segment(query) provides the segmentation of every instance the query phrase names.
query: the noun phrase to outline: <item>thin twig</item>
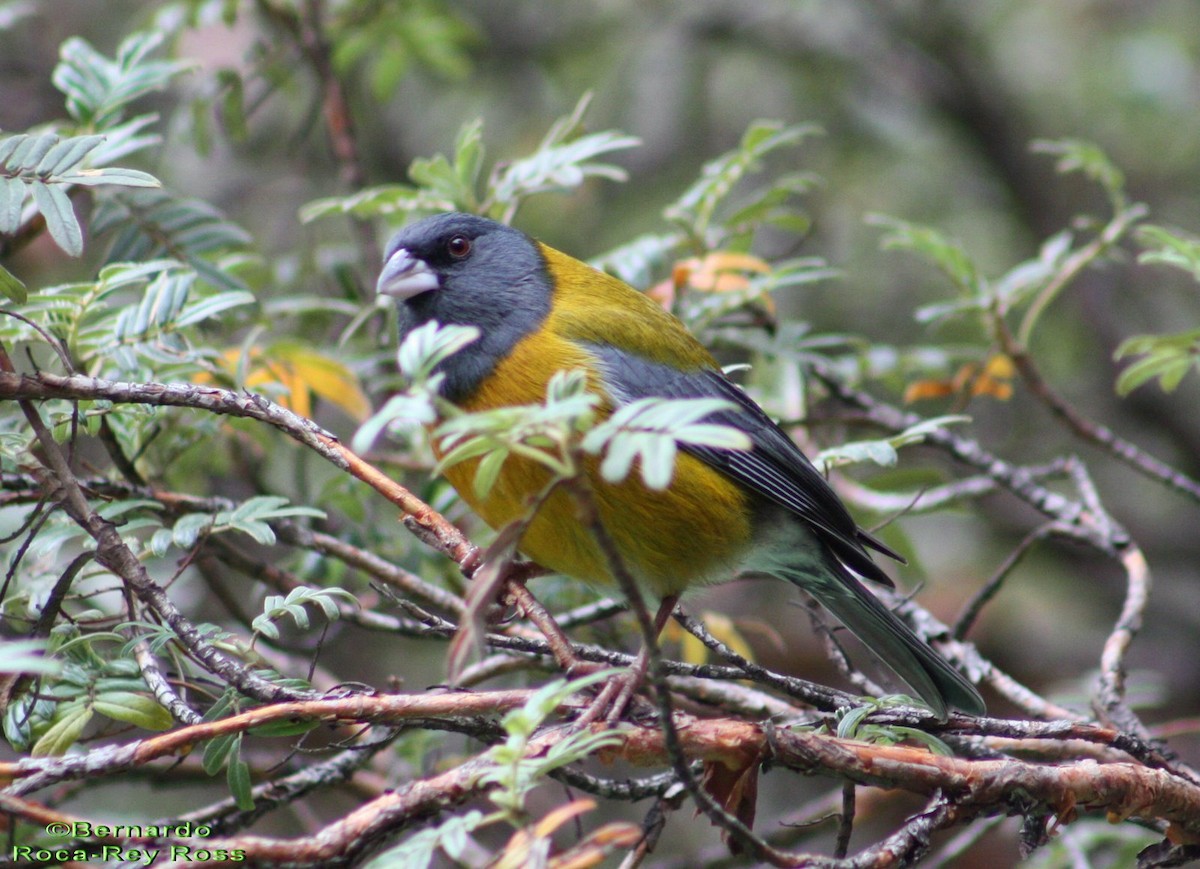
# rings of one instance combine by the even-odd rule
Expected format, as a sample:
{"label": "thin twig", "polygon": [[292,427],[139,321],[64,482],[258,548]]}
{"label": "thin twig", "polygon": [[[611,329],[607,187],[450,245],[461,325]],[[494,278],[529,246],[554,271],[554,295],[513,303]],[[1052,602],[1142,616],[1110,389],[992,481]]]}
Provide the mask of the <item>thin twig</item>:
{"label": "thin twig", "polygon": [[1151,587],[1151,573],[1142,551],[1131,544],[1121,554],[1121,562],[1126,572],[1127,584],[1126,596],[1119,616],[1103,648],[1094,709],[1103,721],[1108,721],[1144,739],[1150,739],[1149,732],[1137,716],[1128,708],[1124,698],[1125,679],[1124,664],[1125,654],[1141,626]]}
{"label": "thin twig", "polygon": [[1002,315],[994,317],[996,334],[1002,350],[1012,359],[1014,365],[1032,394],[1065,423],[1068,429],[1081,439],[1103,450],[1139,473],[1197,501],[1200,502],[1200,482],[1156,458],[1137,445],[1119,436],[1106,426],[1088,418],[1062,396],[1046,381],[1026,347],[1013,336]]}
{"label": "thin twig", "polygon": [[0,370],[0,399],[41,401],[50,399],[107,400],[117,404],[184,407],[216,414],[256,420],[272,426],[312,450],[335,466],[368,484],[402,511],[406,525],[427,544],[452,558],[470,575],[478,552],[462,533],[426,503],[367,463],[314,423],[258,395],[193,384],[130,383],[73,375],[64,376],[46,372],[18,374],[11,370]]}
{"label": "thin twig", "polygon": [[854,824],[856,795],[856,786],[851,782],[847,782],[842,785],[842,795],[841,808],[834,854],[839,859],[845,858],[849,850],[849,846]]}
{"label": "thin twig", "polygon": [[[43,484],[73,520],[96,541],[95,559],[119,578],[150,608],[169,625],[192,655],[210,671],[241,691],[266,702],[304,697],[306,693],[268,681],[206,640],[192,623],[183,616],[161,587],[151,579],[145,567],[125,543],[115,525],[92,510],[66,458],[29,399],[19,399],[19,404],[41,447],[40,457],[46,472]],[[0,379],[16,376],[6,350],[0,347]]]}
{"label": "thin twig", "polygon": [[[383,735],[343,751],[324,761],[310,765],[295,773],[257,785],[250,791],[254,807],[248,810],[240,808],[234,798],[230,797],[179,816],[178,821],[205,825],[217,834],[228,834],[249,826],[262,816],[279,806],[288,805],[317,789],[342,783],[363,767],[379,752],[390,745],[398,731],[388,728]],[[166,825],[170,819],[163,819],[157,825]]]}
{"label": "thin twig", "polygon": [[1141,204],[1135,204],[1119,210],[1095,238],[1067,258],[1063,265],[1039,292],[1026,311],[1019,328],[1019,341],[1022,346],[1028,346],[1034,327],[1047,307],[1077,276],[1114,246],[1132,226],[1148,213],[1148,208]]}
{"label": "thin twig", "polygon": [[[349,100],[343,83],[337,75],[333,62],[333,48],[325,31],[325,12],[323,0],[305,0],[302,6],[258,0],[257,7],[264,16],[285,31],[295,42],[317,81],[320,98],[320,110],[343,189],[353,192],[360,190],[367,183]],[[361,262],[368,271],[376,265],[380,253],[373,222],[351,214],[350,222],[356,238]]]}
{"label": "thin twig", "polygon": [[779,851],[758,836],[737,818],[731,815],[710,796],[693,774],[673,719],[674,713],[654,621],[646,607],[639,587],[625,565],[618,549],[601,521],[590,489],[578,480],[572,490],[585,523],[604,555],[608,567],[635,615],[642,635],[643,649],[649,664],[647,675],[654,689],[660,715],[660,726],[667,755],[677,776],[701,811],[716,825],[728,833],[742,849],[775,866],[795,865],[793,857]]}
{"label": "thin twig", "polygon": [[676,782],[663,796],[656,800],[642,822],[643,837],[633,851],[623,860],[618,869],[636,869],[655,848],[662,833],[665,829],[667,820],[670,814],[679,809],[687,792],[683,786]]}
{"label": "thin twig", "polygon": [[169,711],[174,719],[185,725],[199,724],[204,717],[191,708],[179,695],[170,684],[150,650],[149,642],[143,639],[135,644],[133,652],[144,680],[158,702]]}
{"label": "thin twig", "polygon": [[[981,447],[977,442],[947,429],[938,429],[926,434],[925,442],[943,450],[958,461],[981,472],[1049,518],[1069,524],[1074,522],[1082,508],[1081,504],[1040,484],[1029,469],[1009,463]],[[918,415],[900,410],[846,384],[828,364],[817,360],[807,360],[810,370],[841,401],[860,409],[876,424],[895,432],[900,432],[919,424],[923,420]],[[1111,541],[1100,535],[1084,535],[1081,530],[1080,538],[1107,553],[1111,553]]]}
{"label": "thin twig", "polygon": [[[855,698],[848,693],[783,676],[761,666],[739,654],[714,637],[700,621],[678,609],[673,614],[674,619],[687,631],[697,638],[707,647],[732,663],[740,674],[737,678],[747,677],[761,684],[781,690],[793,697],[825,710],[856,706]],[[802,684],[804,689],[794,694]]]}
{"label": "thin twig", "polygon": [[1034,544],[1061,529],[1055,522],[1040,526],[1032,531],[1010,552],[988,580],[965,604],[954,624],[953,637],[957,640],[963,640],[979,616],[984,606],[994,598],[1004,583],[1008,576]]}

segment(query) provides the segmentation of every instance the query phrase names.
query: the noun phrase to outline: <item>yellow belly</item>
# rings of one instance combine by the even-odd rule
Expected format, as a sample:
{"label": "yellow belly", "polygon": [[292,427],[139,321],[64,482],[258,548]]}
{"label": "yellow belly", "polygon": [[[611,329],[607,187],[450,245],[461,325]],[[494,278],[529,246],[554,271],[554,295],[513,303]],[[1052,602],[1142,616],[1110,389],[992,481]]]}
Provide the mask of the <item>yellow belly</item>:
{"label": "yellow belly", "polygon": [[[731,579],[751,539],[750,505],[735,484],[699,459],[680,453],[672,482],[664,492],[645,488],[636,465],[627,480],[613,485],[600,478],[598,460],[588,456],[584,466],[595,497],[600,520],[619,551],[623,564],[643,587],[660,597],[682,592],[688,587]],[[520,542],[521,552],[549,569],[592,583],[609,584],[615,582],[606,559],[590,532],[579,519],[574,496],[559,488],[544,501]],[[521,341],[462,407],[471,411],[544,401],[546,383],[555,370],[577,368],[595,371],[595,362],[582,348],[540,332]],[[550,472],[530,459],[509,457],[487,498],[476,498],[472,485],[477,461],[469,460],[449,468],[445,474],[465,501],[493,528],[500,528],[525,515],[533,498],[549,483]]]}

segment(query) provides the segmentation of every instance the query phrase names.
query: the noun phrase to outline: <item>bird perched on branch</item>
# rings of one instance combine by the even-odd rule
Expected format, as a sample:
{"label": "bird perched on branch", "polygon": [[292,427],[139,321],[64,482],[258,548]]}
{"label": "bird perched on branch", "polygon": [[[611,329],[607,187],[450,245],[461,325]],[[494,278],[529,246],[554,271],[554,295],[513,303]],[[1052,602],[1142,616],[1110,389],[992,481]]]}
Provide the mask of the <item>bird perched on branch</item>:
{"label": "bird perched on branch", "polygon": [[[739,573],[769,574],[806,590],[855,634],[944,719],[950,706],[981,715],[985,705],[975,687],[875,597],[859,578],[894,586],[867,550],[902,559],[857,525],[831,487],[796,445],[743,390],[726,378],[709,352],[670,313],[628,285],[505,225],[477,216],[448,212],[402,228],[388,243],[377,292],[397,300],[402,335],[428,322],[475,326],[480,339],[440,363],[442,396],[469,412],[542,402],[554,372],[582,368],[606,413],[643,397],[722,398],[734,406],[709,418],[746,433],[752,447],[744,451],[682,445],[670,484],[659,492],[632,475],[617,484],[603,480],[595,460],[586,465],[598,517],[629,575],[663,602],[662,619],[686,589],[729,580]],[[540,505],[521,538],[519,550],[546,568],[592,583],[613,584],[609,560],[568,492],[557,488]],[[510,455],[487,495],[478,498],[472,485],[475,461],[453,465],[445,473],[462,497],[491,526],[499,529],[520,518],[549,479],[549,471],[530,460]]]}

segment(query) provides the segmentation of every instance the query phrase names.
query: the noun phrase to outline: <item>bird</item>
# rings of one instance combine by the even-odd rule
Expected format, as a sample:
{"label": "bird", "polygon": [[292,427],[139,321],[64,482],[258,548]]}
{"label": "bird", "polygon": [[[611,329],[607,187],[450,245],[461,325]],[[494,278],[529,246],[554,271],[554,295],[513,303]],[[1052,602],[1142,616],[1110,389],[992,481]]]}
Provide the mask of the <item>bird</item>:
{"label": "bird", "polygon": [[[984,701],[971,682],[917,635],[868,588],[864,580],[895,588],[869,550],[903,562],[903,558],[858,525],[829,483],[795,443],[744,390],[725,375],[712,355],[673,314],[623,281],[555,249],[510,226],[477,215],[453,212],[426,217],[401,228],[387,243],[376,292],[396,304],[401,338],[430,321],[476,327],[479,339],[439,363],[441,397],[467,412],[543,402],[553,373],[581,368],[600,399],[601,416],[642,398],[721,398],[730,405],[705,420],[737,428],[749,437],[750,449],[738,450],[681,444],[671,482],[662,491],[648,487],[635,473],[616,483],[604,480],[592,456],[583,463],[598,518],[623,567],[641,589],[672,605],[683,592],[747,575],[769,575],[803,589],[851,631],[944,721],[951,707],[976,716],[985,713]],[[580,514],[572,494],[559,487],[541,502],[519,540],[519,551],[546,569],[595,585],[611,586],[616,582],[608,555]],[[550,471],[528,458],[509,455],[492,487],[481,497],[473,486],[476,459],[453,465],[443,472],[464,501],[492,528],[501,529],[524,516],[532,500],[548,484]],[[659,629],[670,612],[660,609]]]}

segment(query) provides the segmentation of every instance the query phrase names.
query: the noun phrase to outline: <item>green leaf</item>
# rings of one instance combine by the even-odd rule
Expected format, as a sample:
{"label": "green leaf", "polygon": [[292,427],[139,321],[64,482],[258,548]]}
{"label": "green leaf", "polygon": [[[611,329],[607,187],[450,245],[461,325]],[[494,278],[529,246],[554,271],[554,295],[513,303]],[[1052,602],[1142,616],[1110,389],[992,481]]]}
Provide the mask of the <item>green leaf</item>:
{"label": "green leaf", "polygon": [[48,150],[33,170],[34,174],[47,178],[59,175],[76,166],[95,148],[103,141],[104,137],[99,135],[86,135],[61,140]]}
{"label": "green leaf", "polygon": [[250,235],[209,204],[201,200],[184,198],[170,192],[156,189],[132,189],[108,196],[98,203],[92,218],[91,231],[96,238],[108,237],[111,243],[105,259],[109,263],[134,263],[165,257],[183,261],[213,286],[230,290],[247,290],[242,282],[226,271],[213,267],[211,255],[245,250],[251,241]]}
{"label": "green leaf", "polygon": [[[442,447],[443,454],[435,468],[435,473],[442,473],[446,469],[471,459],[479,457],[498,450],[508,454],[504,443],[481,436],[471,437],[469,432],[463,430],[461,426],[472,426],[489,419],[499,420],[512,418],[510,414],[490,414],[486,417],[479,417],[472,415],[456,419],[438,429],[443,436]],[[502,423],[500,427],[509,427]]]}
{"label": "green leaf", "polygon": [[859,729],[866,717],[878,708],[876,704],[870,703],[839,711],[836,734],[839,738],[848,739],[858,739]]}
{"label": "green leaf", "polygon": [[408,176],[417,185],[433,196],[455,203],[455,207],[465,208],[474,198],[475,194],[474,190],[463,186],[459,174],[444,155],[438,154],[428,158],[422,157],[414,159],[408,168]]}
{"label": "green leaf", "polygon": [[163,137],[146,131],[159,121],[159,115],[152,113],[137,116],[114,126],[107,127],[104,131],[104,141],[91,153],[91,162],[96,165],[105,165],[161,143]]}
{"label": "green leaf", "polygon": [[98,695],[94,698],[93,707],[96,712],[111,719],[132,724],[147,730],[160,731],[166,730],[173,726],[174,721],[169,711],[150,696],[126,691],[109,691]]}
{"label": "green leaf", "polygon": [[173,324],[174,328],[181,329],[214,318],[219,314],[236,307],[255,304],[258,300],[252,293],[240,290],[230,290],[193,301],[183,307]]}
{"label": "green leaf", "polygon": [[[207,722],[218,721],[229,713],[237,714],[239,697],[235,688],[227,687],[214,701],[205,712],[203,720]],[[199,625],[200,633],[211,641],[215,641],[214,635],[218,630],[214,625]]]}
{"label": "green leaf", "polygon": [[46,226],[51,236],[62,250],[72,256],[81,256],[83,249],[82,231],[73,209],[71,202],[64,188],[60,186],[34,183],[31,187],[35,203],[46,222]]}
{"label": "green leaf", "polygon": [[68,704],[60,704],[51,727],[36,741],[30,752],[33,757],[62,756],[76,743],[93,716],[93,711],[82,699]]}
{"label": "green leaf", "polygon": [[506,813],[514,816],[523,813],[525,795],[552,771],[567,764],[583,760],[601,748],[618,742],[619,738],[610,732],[578,731],[567,736],[542,756],[526,757],[528,740],[567,697],[587,686],[612,677],[615,671],[605,670],[571,682],[556,679],[532,694],[523,706],[506,714],[502,723],[508,739],[488,751],[487,758],[495,765],[479,773],[480,783],[498,785],[497,789],[489,794],[489,798]]}
{"label": "green leaf", "polygon": [[288,499],[278,496],[257,496],[244,502],[233,510],[221,511],[215,514],[188,514],[177,520],[172,530],[174,543],[181,548],[186,549],[194,545],[201,532],[215,534],[233,530],[248,534],[261,544],[270,545],[275,542],[275,534],[268,523],[272,520],[296,517],[324,518],[326,513],[315,508],[288,505]]}
{"label": "green leaf", "polygon": [[285,616],[291,617],[299,629],[308,629],[310,622],[304,606],[315,605],[320,609],[327,620],[332,621],[340,617],[341,611],[335,599],[339,599],[351,605],[357,605],[357,599],[344,589],[336,588],[316,589],[305,586],[300,586],[290,591],[286,598],[276,595],[268,596],[264,603],[263,612],[253,620],[251,626],[254,631],[272,638],[278,638],[279,633],[274,623]]}
{"label": "green leaf", "polygon": [[211,776],[220,771],[225,765],[230,756],[236,753],[240,747],[241,733],[217,735],[206,744],[202,759],[202,766],[205,772]]}
{"label": "green leaf", "polygon": [[513,739],[525,740],[532,736],[537,729],[569,697],[592,685],[608,679],[615,675],[618,671],[614,670],[602,670],[574,680],[555,679],[533,692],[522,706],[507,713],[502,720],[502,725],[509,737],[509,746],[513,745]]}
{"label": "green leaf", "polygon": [[156,31],[132,33],[119,46],[115,57],[111,60],[101,54],[83,39],[76,37],[67,40],[60,48],[60,61],[52,75],[52,82],[65,95],[68,113],[78,122],[102,130],[118,122],[128,104],[147,94],[164,88],[172,78],[190,68],[192,64],[176,61],[152,61],[147,57],[162,44],[166,34]]}
{"label": "green leaf", "polygon": [[653,281],[654,277],[673,257],[676,252],[683,247],[687,237],[681,233],[643,235],[590,261],[591,265],[599,270],[612,274],[634,287],[648,287]]}
{"label": "green leaf", "polygon": [[2,265],[0,265],[0,294],[19,304],[24,304],[28,300],[27,290],[23,282],[15,276]]}
{"label": "green leaf", "polygon": [[615,483],[627,478],[635,460],[639,461],[642,480],[650,489],[663,490],[670,484],[674,472],[678,444],[733,450],[745,450],[751,447],[749,436],[735,426],[702,421],[715,413],[736,410],[736,406],[722,399],[706,398],[673,399],[645,398],[623,405],[607,419],[587,432],[582,443],[583,450],[594,455],[604,454],[600,470],[605,480]]}
{"label": "green leaf", "polygon": [[570,190],[579,186],[588,178],[599,177],[622,182],[627,176],[624,170],[611,164],[593,161],[596,156],[638,146],[642,140],[616,131],[606,131],[580,137],[573,141],[559,145],[543,144],[533,155],[513,161],[500,175],[493,186],[492,195],[498,203],[508,206],[537,193]]}
{"label": "green leaf", "polygon": [[1116,206],[1114,210],[1119,210],[1124,200],[1124,175],[1098,146],[1085,140],[1067,138],[1059,140],[1036,140],[1031,147],[1034,152],[1050,154],[1057,157],[1056,168],[1060,173],[1080,172],[1090,179],[1100,184]]}
{"label": "green leaf", "polygon": [[949,277],[952,282],[965,293],[977,296],[985,295],[985,283],[977,267],[961,244],[948,238],[936,229],[880,214],[874,214],[867,217],[868,224],[884,227],[887,231],[880,242],[883,248],[909,251],[927,259]]}
{"label": "green leaf", "polygon": [[227,782],[231,793],[239,809],[246,811],[253,810],[255,805],[252,794],[252,783],[249,765],[243,760],[239,758],[230,762],[227,768]]}
{"label": "green leaf", "polygon": [[11,234],[17,232],[21,227],[22,208],[26,193],[26,185],[18,178],[0,176],[0,234]]}
{"label": "green leaf", "polygon": [[821,451],[813,460],[814,464],[827,469],[845,464],[871,462],[883,467],[893,467],[898,461],[898,448],[921,442],[931,433],[947,426],[969,422],[971,417],[963,415],[946,415],[924,420],[887,439],[850,442]]}
{"label": "green leaf", "polygon": [[[1065,230],[1052,236],[1041,245],[1038,256],[1017,265],[994,282],[994,294],[1003,304],[1005,310],[1011,309],[1041,289],[1064,268],[1073,248],[1074,234]],[[975,310],[981,310],[991,305],[991,298],[979,298]]]}
{"label": "green leaf", "polygon": [[483,120],[476,120],[463,125],[456,138],[455,147],[454,167],[460,189],[474,193],[477,188],[482,168],[485,151],[482,140]]}
{"label": "green leaf", "polygon": [[505,407],[471,413],[458,413],[443,422],[433,433],[442,454],[435,473],[462,461],[483,456],[492,451],[516,454],[542,465],[555,477],[564,478],[575,474],[574,456],[570,446],[576,434],[586,429],[592,418],[600,396],[588,392],[586,376],[582,371],[557,371],[550,379],[545,403]]}
{"label": "green leaf", "polygon": [[919,729],[902,725],[890,725],[886,729],[900,741],[915,742],[920,744],[933,753],[945,757],[953,757],[954,753],[947,743],[930,733]]}
{"label": "green leaf", "polygon": [[705,240],[711,224],[719,207],[746,176],[758,169],[762,160],[773,151],[786,147],[793,147],[820,130],[808,124],[786,126],[777,121],[755,121],[747,129],[736,148],[705,164],[700,177],[678,200],[663,212],[667,219],[685,227],[693,239]]}
{"label": "green leaf", "polygon": [[13,161],[13,157],[21,147],[25,146],[26,142],[31,138],[30,134],[26,134],[22,133],[11,136],[0,138],[0,167],[8,167],[11,162],[14,170],[19,170],[19,165]]}
{"label": "green leaf", "polygon": [[355,433],[351,441],[351,448],[360,453],[368,450],[385,428],[397,423],[410,423],[414,425],[426,425],[437,421],[438,413],[431,394],[424,389],[415,394],[402,394],[393,396],[373,415],[363,423]]}
{"label": "green leaf", "polygon": [[432,320],[408,333],[398,350],[397,359],[400,372],[411,381],[418,383],[428,378],[437,364],[476,340],[480,337],[480,330],[472,326],[450,325],[444,326]]}
{"label": "green leaf", "polygon": [[43,158],[59,141],[59,136],[49,133],[40,135],[20,134],[12,138],[13,145],[7,158],[0,155],[0,163],[7,163],[9,169],[31,174]]}
{"label": "green leaf", "polygon": [[466,851],[470,833],[492,821],[479,810],[473,809],[460,816],[452,816],[437,827],[420,830],[399,844],[374,857],[367,865],[367,869],[427,869],[439,848],[449,857],[460,865],[464,863],[460,858]]}
{"label": "green leaf", "polygon": [[473,488],[477,498],[485,499],[491,491],[510,453],[507,449],[499,448],[487,453],[478,464],[473,482]]}
{"label": "green leaf", "polygon": [[1137,231],[1137,236],[1140,243],[1146,247],[1155,246],[1155,249],[1144,250],[1138,257],[1138,263],[1161,263],[1189,272],[1196,281],[1200,282],[1200,240],[1182,235],[1159,226],[1143,225]]}
{"label": "green leaf", "polygon": [[257,737],[290,737],[305,734],[321,726],[320,722],[312,720],[300,721],[277,720],[250,728],[247,732]]}
{"label": "green leaf", "polygon": [[187,514],[178,519],[172,528],[172,535],[176,546],[182,549],[189,549],[194,546],[199,537],[200,533],[213,527],[215,519],[211,514]]}
{"label": "green leaf", "polygon": [[121,343],[136,339],[142,339],[160,333],[173,323],[186,302],[196,276],[194,272],[167,271],[163,270],[148,284],[139,305],[124,308],[117,317],[114,329],[114,338]]}
{"label": "green leaf", "polygon": [[248,136],[244,98],[244,85],[242,77],[235,70],[223,69],[218,71],[217,75],[221,96],[219,104],[221,125],[232,142],[244,142]]}
{"label": "green leaf", "polygon": [[128,187],[143,187],[154,188],[161,187],[161,182],[150,174],[136,170],[116,167],[82,169],[64,174],[57,178],[58,182],[88,186],[112,185]]}
{"label": "green leaf", "polygon": [[299,210],[300,222],[309,223],[332,214],[350,214],[362,218],[386,216],[398,213],[432,213],[457,209],[462,207],[455,201],[436,194],[428,190],[400,184],[390,184],[366,188],[348,196],[325,198],[308,203]]}
{"label": "green leaf", "polygon": [[[1117,379],[1116,392],[1123,396],[1152,379],[1158,378],[1160,387],[1167,392],[1173,391],[1192,367],[1200,368],[1200,332],[1190,332],[1175,336],[1143,336],[1124,342],[1117,350],[1115,355],[1118,359],[1132,353],[1143,354],[1142,358],[1125,368]],[[1147,346],[1146,338],[1153,339]]]}
{"label": "green leaf", "polygon": [[873,463],[882,467],[892,467],[898,462],[898,452],[887,440],[867,440],[847,443],[821,451],[814,459],[814,464],[827,469],[838,465],[867,462]]}
{"label": "green leaf", "polygon": [[45,640],[0,640],[0,673],[13,674],[54,675],[60,672],[62,668],[61,662],[53,658],[46,656],[47,644]]}
{"label": "green leaf", "polygon": [[263,520],[301,516],[322,519],[326,517],[325,512],[316,508],[296,506],[288,506],[288,499],[280,496],[270,496],[264,495],[251,498],[243,502],[231,513],[219,513],[218,517],[228,516],[228,523],[234,526],[237,522],[250,519]]}
{"label": "green leaf", "polygon": [[626,178],[625,171],[611,164],[596,162],[594,158],[604,154],[637,146],[641,140],[614,130],[580,136],[582,121],[591,100],[590,92],[581,98],[571,113],[556,120],[533,154],[513,161],[499,171],[489,187],[489,198],[495,203],[489,211],[495,216],[512,215],[522,199],[539,192],[574,189],[592,176],[620,181]]}

